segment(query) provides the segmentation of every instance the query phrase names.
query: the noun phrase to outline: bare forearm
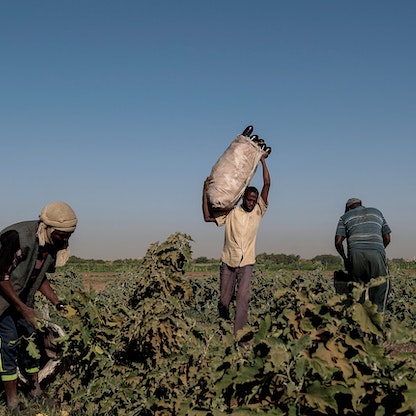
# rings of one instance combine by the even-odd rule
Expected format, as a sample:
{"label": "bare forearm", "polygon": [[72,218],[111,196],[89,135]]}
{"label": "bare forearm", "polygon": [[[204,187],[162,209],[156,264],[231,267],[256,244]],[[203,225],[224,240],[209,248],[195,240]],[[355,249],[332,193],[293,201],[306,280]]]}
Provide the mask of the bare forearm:
{"label": "bare forearm", "polygon": [[341,247],[337,246],[336,247],[338,253],[340,254],[344,261],[348,259],[347,258],[343,247],[341,244]]}
{"label": "bare forearm", "polygon": [[210,208],[209,209],[209,204],[207,194],[207,188],[209,179],[208,177],[204,183],[204,185],[202,195],[202,208],[204,220],[206,222],[214,222],[216,219],[212,216]]}
{"label": "bare forearm", "polygon": [[50,285],[48,279],[45,279],[39,289],[40,292],[54,305],[58,304],[59,303],[59,299]]}
{"label": "bare forearm", "polygon": [[347,259],[347,257],[344,250],[344,246],[343,244],[344,238],[343,238],[340,236],[336,236],[335,239],[335,247],[338,253],[339,253],[345,262]]}
{"label": "bare forearm", "polygon": [[261,160],[262,166],[263,182],[263,186],[267,186],[270,187],[271,181],[270,175],[266,162],[265,158],[262,158]]}
{"label": "bare forearm", "polygon": [[36,329],[38,326],[37,319],[38,319],[36,311],[32,308],[28,306],[22,301],[9,280],[0,282],[0,291],[5,297],[8,301],[32,327]]}
{"label": "bare forearm", "polygon": [[263,181],[263,185],[261,193],[261,196],[267,205],[268,203],[268,196],[270,188],[271,180],[269,171],[264,157],[262,158],[261,159],[262,167]]}
{"label": "bare forearm", "polygon": [[17,309],[15,310],[21,311],[26,305],[23,303],[13,287],[10,281],[9,280],[5,280],[0,282],[0,291],[5,297],[8,301],[10,303]]}

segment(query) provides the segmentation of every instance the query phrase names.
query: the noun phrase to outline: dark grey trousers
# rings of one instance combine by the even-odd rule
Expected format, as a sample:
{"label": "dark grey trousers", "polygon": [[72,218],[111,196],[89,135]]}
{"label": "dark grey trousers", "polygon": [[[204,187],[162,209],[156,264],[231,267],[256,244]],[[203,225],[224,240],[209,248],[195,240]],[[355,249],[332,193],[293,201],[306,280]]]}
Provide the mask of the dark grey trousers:
{"label": "dark grey trousers", "polygon": [[227,315],[229,307],[235,293],[236,303],[234,325],[234,335],[236,335],[238,330],[248,323],[248,307],[250,299],[250,286],[253,270],[253,265],[233,268],[224,263],[222,263],[220,267],[220,299],[219,308],[223,315]]}
{"label": "dark grey trousers", "polygon": [[[352,274],[355,281],[364,284],[368,284],[370,280],[379,277],[388,275],[388,269],[387,260],[385,254],[377,250],[361,250],[357,251],[351,251],[350,255],[350,259],[352,270]],[[387,300],[390,290],[390,281],[387,277],[385,281],[377,286],[365,289],[360,301],[361,303],[368,299],[377,306],[379,312],[385,312]]]}
{"label": "dark grey trousers", "polygon": [[384,313],[386,309],[387,300],[390,292],[391,286],[390,279],[386,278],[385,282],[373,287],[366,288],[361,296],[360,301],[362,304],[366,300],[370,301],[377,306],[378,312]]}

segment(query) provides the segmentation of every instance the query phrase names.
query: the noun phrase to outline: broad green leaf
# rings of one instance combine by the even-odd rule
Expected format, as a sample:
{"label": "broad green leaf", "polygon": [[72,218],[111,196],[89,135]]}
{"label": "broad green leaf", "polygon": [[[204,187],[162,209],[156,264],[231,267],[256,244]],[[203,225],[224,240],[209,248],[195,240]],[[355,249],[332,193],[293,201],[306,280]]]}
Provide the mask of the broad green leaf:
{"label": "broad green leaf", "polygon": [[335,395],[340,392],[345,392],[345,389],[341,386],[329,386],[321,385],[318,381],[314,381],[307,389],[307,393],[305,395],[305,401],[310,405],[312,409],[316,409],[321,412],[326,413],[327,408],[337,411],[338,407],[337,403],[335,399]]}
{"label": "broad green leaf", "polygon": [[315,374],[319,376],[324,380],[327,381],[333,374],[336,370],[335,363],[331,363],[316,357],[313,357],[308,360],[308,364]]}
{"label": "broad green leaf", "polygon": [[372,305],[368,307],[363,306],[362,304],[357,303],[352,306],[353,314],[355,321],[360,323],[362,330],[368,333],[375,334],[381,337],[384,336],[382,332],[376,324],[375,318],[379,315],[376,311],[376,306]]}
{"label": "broad green leaf", "polygon": [[404,412],[407,411],[415,411],[416,409],[416,379],[411,379],[413,380],[406,380],[406,389],[403,393],[404,401],[401,406],[400,410]]}
{"label": "broad green leaf", "polygon": [[38,347],[34,341],[30,339],[28,340],[28,344],[26,348],[27,351],[30,356],[36,359],[40,359],[41,358],[41,354]]}

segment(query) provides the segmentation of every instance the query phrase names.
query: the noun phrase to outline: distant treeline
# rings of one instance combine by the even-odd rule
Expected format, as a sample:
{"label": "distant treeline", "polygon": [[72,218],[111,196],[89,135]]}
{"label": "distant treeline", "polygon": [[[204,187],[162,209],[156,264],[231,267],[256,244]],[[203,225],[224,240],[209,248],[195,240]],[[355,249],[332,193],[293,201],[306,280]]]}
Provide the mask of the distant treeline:
{"label": "distant treeline", "polygon": [[139,269],[143,259],[125,259],[109,261],[110,260],[90,259],[83,259],[75,256],[71,256],[68,261],[66,265],[64,266],[64,270],[75,269],[81,272],[103,272],[132,271],[136,271]]}
{"label": "distant treeline", "polygon": [[[336,255],[328,254],[317,255],[311,259],[302,259],[299,255],[291,254],[273,254],[261,253],[256,256],[256,264],[258,265],[273,266],[271,265],[289,266],[293,268],[305,269],[314,268],[319,265],[328,270],[342,268],[343,264],[341,257]],[[416,268],[416,260],[406,260],[402,258],[389,259],[390,264],[401,268],[412,269]],[[210,259],[206,257],[199,257],[193,260],[194,264],[206,264],[217,263],[220,261],[216,259]]]}
{"label": "distant treeline", "polygon": [[[331,255],[320,255],[310,259],[302,259],[299,255],[291,254],[273,254],[261,253],[256,256],[256,267],[260,269],[269,270],[287,269],[288,270],[315,270],[319,269],[326,270],[335,270],[343,267],[341,259],[339,256]],[[193,262],[195,266],[199,265],[219,263],[219,260],[213,259],[209,259],[206,257],[198,257]]]}
{"label": "distant treeline", "polygon": [[[299,255],[291,254],[273,254],[261,253],[256,256],[256,268],[266,270],[277,270],[281,269],[294,270],[332,270],[343,269],[343,264],[340,256],[329,254],[325,254],[316,256],[311,259],[302,259]],[[74,269],[84,272],[107,272],[128,271],[136,271],[141,267],[142,259],[124,259],[109,261],[110,260],[83,259],[72,255],[64,269]],[[221,260],[202,256],[192,260],[192,263],[187,265],[187,269],[191,271],[210,271],[217,270]],[[416,260],[409,261],[402,258],[389,259],[389,263],[392,268],[409,269],[416,269]]]}

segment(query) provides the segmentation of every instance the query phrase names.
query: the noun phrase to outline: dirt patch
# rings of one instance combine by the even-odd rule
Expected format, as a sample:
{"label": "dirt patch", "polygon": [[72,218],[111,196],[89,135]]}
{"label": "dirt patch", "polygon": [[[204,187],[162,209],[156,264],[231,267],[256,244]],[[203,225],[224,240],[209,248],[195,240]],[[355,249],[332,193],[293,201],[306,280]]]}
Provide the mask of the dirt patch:
{"label": "dirt patch", "polygon": [[395,356],[401,353],[415,353],[416,351],[416,343],[412,342],[408,342],[410,343],[393,345],[388,345],[386,349],[391,354],[389,355]]}
{"label": "dirt patch", "polygon": [[113,272],[89,272],[83,274],[83,279],[86,290],[93,289],[99,291],[104,290],[107,284],[108,283],[115,280],[117,278],[117,274]]}
{"label": "dirt patch", "polygon": [[[93,289],[99,291],[104,290],[107,284],[117,279],[117,273],[113,272],[90,272],[82,274],[83,279],[86,290]],[[187,272],[184,277],[191,278],[200,278],[209,277],[216,273],[205,271],[196,271],[192,272]]]}
{"label": "dirt patch", "polygon": [[185,277],[188,278],[197,278],[210,277],[214,275],[219,275],[219,273],[218,272],[200,271],[194,271],[192,272],[186,272]]}

